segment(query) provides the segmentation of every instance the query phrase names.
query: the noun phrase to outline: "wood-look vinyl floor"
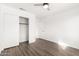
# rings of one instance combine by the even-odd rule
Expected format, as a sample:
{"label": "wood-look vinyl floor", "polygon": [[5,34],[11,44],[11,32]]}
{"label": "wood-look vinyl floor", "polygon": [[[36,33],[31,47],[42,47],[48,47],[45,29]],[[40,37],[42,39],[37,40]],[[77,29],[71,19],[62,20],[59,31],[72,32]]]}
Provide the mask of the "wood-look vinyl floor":
{"label": "wood-look vinyl floor", "polygon": [[27,44],[26,42],[22,43],[20,43],[20,45],[15,47],[4,49],[1,54],[1,56],[79,56],[79,49],[76,49],[71,47],[67,47],[64,49],[59,45],[53,42],[48,41],[43,39],[37,39],[36,42],[35,42],[31,44]]}

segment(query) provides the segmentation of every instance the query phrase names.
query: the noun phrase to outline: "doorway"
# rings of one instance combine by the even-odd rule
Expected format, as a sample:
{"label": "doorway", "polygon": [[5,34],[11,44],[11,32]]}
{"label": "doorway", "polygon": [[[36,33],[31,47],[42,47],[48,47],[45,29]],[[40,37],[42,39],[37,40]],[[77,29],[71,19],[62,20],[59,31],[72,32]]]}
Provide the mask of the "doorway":
{"label": "doorway", "polygon": [[20,30],[20,34],[19,37],[20,35],[19,43],[24,42],[29,42],[29,19],[24,17],[19,17],[19,30],[20,28],[19,32]]}

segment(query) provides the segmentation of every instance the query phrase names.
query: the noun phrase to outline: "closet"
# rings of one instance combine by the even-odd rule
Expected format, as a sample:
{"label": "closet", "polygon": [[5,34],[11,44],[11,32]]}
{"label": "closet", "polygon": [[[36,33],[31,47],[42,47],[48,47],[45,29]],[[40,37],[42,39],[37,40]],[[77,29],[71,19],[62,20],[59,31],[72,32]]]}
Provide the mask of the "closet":
{"label": "closet", "polygon": [[19,17],[19,36],[20,34],[19,38],[20,36],[19,42],[25,42],[29,41],[29,21],[28,23],[29,19],[24,17]]}

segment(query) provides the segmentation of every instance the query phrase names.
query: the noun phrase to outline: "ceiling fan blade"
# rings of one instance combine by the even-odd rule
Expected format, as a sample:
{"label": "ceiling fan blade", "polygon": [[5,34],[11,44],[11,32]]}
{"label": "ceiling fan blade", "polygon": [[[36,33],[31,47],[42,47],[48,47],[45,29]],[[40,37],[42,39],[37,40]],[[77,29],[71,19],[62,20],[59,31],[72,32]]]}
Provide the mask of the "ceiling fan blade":
{"label": "ceiling fan blade", "polygon": [[43,6],[43,4],[41,3],[37,3],[39,4],[34,4],[34,6]]}

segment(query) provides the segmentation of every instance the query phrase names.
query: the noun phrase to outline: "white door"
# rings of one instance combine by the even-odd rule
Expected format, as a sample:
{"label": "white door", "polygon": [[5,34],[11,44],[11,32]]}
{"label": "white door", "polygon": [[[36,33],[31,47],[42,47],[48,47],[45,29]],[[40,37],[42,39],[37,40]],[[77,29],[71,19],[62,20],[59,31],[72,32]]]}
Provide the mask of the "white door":
{"label": "white door", "polygon": [[18,40],[19,38],[19,21],[18,16],[14,15],[15,14],[4,13],[4,36],[5,34],[4,39],[5,37],[4,41],[4,45],[5,47],[3,48],[7,48],[15,46],[19,44]]}
{"label": "white door", "polygon": [[23,17],[20,17],[19,20],[20,32],[20,38],[19,42],[23,42],[28,41],[28,19]]}

